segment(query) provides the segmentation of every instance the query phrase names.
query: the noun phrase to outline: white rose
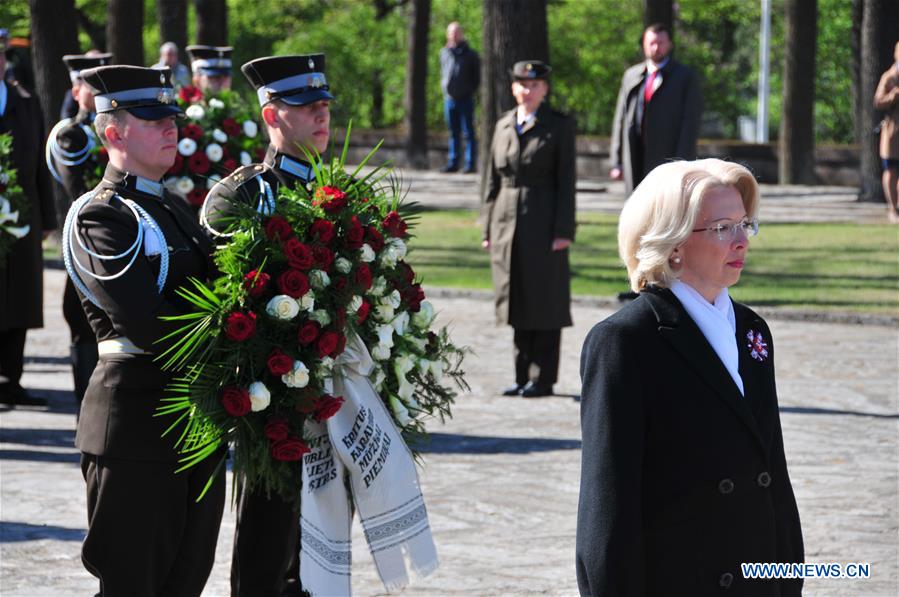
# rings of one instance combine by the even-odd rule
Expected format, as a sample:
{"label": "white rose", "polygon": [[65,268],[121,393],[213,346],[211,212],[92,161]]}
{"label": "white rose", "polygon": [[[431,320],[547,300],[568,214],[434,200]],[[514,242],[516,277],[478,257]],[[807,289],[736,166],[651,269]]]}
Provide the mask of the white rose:
{"label": "white rose", "polygon": [[410,334],[406,334],[405,338],[408,342],[412,344],[418,353],[425,354],[428,341],[424,338],[419,338],[414,336]]}
{"label": "white rose", "polygon": [[388,246],[393,249],[394,253],[398,259],[404,259],[407,254],[407,249],[406,245],[402,239],[396,238],[390,238],[387,242]]}
{"label": "white rose", "polygon": [[401,296],[398,290],[394,290],[381,301],[383,302],[386,300],[395,310],[400,307],[402,301]]}
{"label": "white rose", "polygon": [[368,263],[372,262],[376,257],[375,253],[371,246],[366,243],[364,243],[361,249],[361,258],[360,256],[361,261]]}
{"label": "white rose", "polygon": [[428,301],[422,301],[420,305],[420,310],[417,312],[412,314],[411,319],[413,325],[418,328],[423,330],[428,328],[433,321],[435,316],[433,305]]}
{"label": "white rose", "polygon": [[314,290],[322,290],[330,285],[330,279],[327,273],[321,270],[312,270],[309,275],[310,284]]}
{"label": "white rose", "polygon": [[378,361],[382,361],[386,360],[390,358],[390,347],[382,344],[378,344],[372,349],[371,354],[373,359]]}
{"label": "white rose", "polygon": [[431,361],[430,366],[431,373],[434,377],[437,382],[440,383],[443,377],[446,366],[443,361]]}
{"label": "white rose", "polygon": [[177,146],[179,153],[183,156],[188,157],[194,154],[197,149],[197,143],[192,139],[185,137],[179,141]]}
{"label": "white rose", "polygon": [[192,191],[195,186],[194,182],[191,178],[186,176],[183,176],[178,178],[175,184],[176,192],[181,195],[186,195]]}
{"label": "white rose", "polygon": [[388,246],[381,252],[380,259],[381,265],[386,268],[391,269],[395,267],[397,260],[397,255],[395,250],[392,246]]}
{"label": "white rose", "polygon": [[379,337],[379,344],[388,347],[388,348],[393,346],[393,339],[394,329],[392,325],[388,324],[376,325],[375,332]]}
{"label": "white rose", "polygon": [[310,290],[300,298],[296,300],[300,309],[308,312],[312,312],[314,308],[314,303],[315,301],[313,292]]}
{"label": "white rose", "polygon": [[206,148],[206,154],[211,162],[217,162],[221,160],[223,156],[223,149],[219,144],[215,143],[210,143]]}
{"label": "white rose", "polygon": [[363,301],[362,297],[357,295],[353,295],[348,305],[348,313],[356,313],[362,305]]}
{"label": "white rose", "polygon": [[408,381],[405,375],[415,367],[415,362],[411,356],[407,355],[402,355],[394,360],[394,372],[398,382],[398,386],[397,395],[410,405],[410,401],[414,402],[414,385]]}
{"label": "white rose", "polygon": [[382,322],[389,322],[393,320],[395,312],[392,306],[388,304],[384,305],[383,304],[375,307],[374,311],[375,319]]}
{"label": "white rose", "polygon": [[219,99],[217,98],[211,98],[208,102],[208,104],[211,108],[216,109],[220,109],[225,107],[225,103]]}
{"label": "white rose", "polygon": [[243,151],[240,154],[240,161],[241,165],[246,166],[251,164],[252,162],[252,158],[247,152]]}
{"label": "white rose", "polygon": [[199,104],[193,104],[184,111],[187,117],[193,120],[202,120],[205,116],[205,111]]}
{"label": "white rose", "polygon": [[221,180],[221,176],[217,174],[213,174],[207,178],[207,189],[211,189],[217,182]]}
{"label": "white rose", "polygon": [[393,319],[392,324],[398,336],[402,336],[404,335],[409,324],[409,316],[408,312],[404,311],[399,314]]}
{"label": "white rose", "polygon": [[391,395],[389,401],[390,406],[398,425],[402,428],[413,420],[405,406],[396,396]]}
{"label": "white rose", "polygon": [[258,132],[258,127],[256,123],[250,120],[248,120],[243,122],[243,131],[245,136],[252,138],[256,136]]}
{"label": "white rose", "polygon": [[283,320],[290,320],[294,318],[299,314],[300,308],[296,301],[293,298],[286,295],[277,295],[270,300],[266,306],[266,312],[271,316]]}
{"label": "white rose", "polygon": [[372,384],[376,390],[376,391],[380,391],[383,384],[386,380],[386,376],[383,370],[380,366],[376,366],[371,376],[370,377]]}
{"label": "white rose", "polygon": [[292,371],[281,376],[282,382],[287,386],[293,388],[302,388],[307,386],[309,382],[309,371],[305,364],[301,361],[298,360],[294,361]]}
{"label": "white rose", "polygon": [[258,412],[264,410],[269,406],[271,399],[270,393],[266,386],[261,382],[256,381],[249,385],[248,390],[251,402],[251,410],[254,412]]}
{"label": "white rose", "polygon": [[336,270],[341,273],[346,274],[350,272],[352,268],[352,263],[348,260],[342,257],[339,257],[335,260],[334,265]]}
{"label": "white rose", "polygon": [[212,136],[217,142],[221,143],[225,143],[228,138],[226,133],[220,129],[217,128],[212,131]]}
{"label": "white rose", "polygon": [[386,279],[382,276],[378,276],[373,282],[372,287],[368,290],[368,294],[372,296],[379,296],[383,295],[386,289],[387,283]]}
{"label": "white rose", "polygon": [[331,318],[326,310],[321,309],[319,310],[313,310],[309,316],[309,319],[318,322],[323,328],[331,323]]}
{"label": "white rose", "polygon": [[333,371],[334,361],[331,357],[325,356],[320,359],[316,368],[316,374],[319,378],[323,378],[330,377]]}

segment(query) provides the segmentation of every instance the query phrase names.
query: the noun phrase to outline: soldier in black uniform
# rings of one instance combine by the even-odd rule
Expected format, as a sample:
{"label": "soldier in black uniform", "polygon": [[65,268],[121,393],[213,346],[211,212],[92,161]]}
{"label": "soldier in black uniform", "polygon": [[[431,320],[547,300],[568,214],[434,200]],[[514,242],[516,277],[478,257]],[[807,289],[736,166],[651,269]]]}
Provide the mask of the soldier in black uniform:
{"label": "soldier in black uniform", "polygon": [[[304,158],[302,147],[322,153],[328,148],[330,118],[329,103],[333,99],[324,75],[324,54],[259,58],[243,65],[241,70],[257,91],[263,119],[271,141],[263,163],[240,168],[210,189],[201,212],[201,222],[212,227],[213,233],[226,231],[228,224],[222,219],[232,213],[234,203],[250,204],[264,210],[281,185],[304,185],[314,178],[312,165]],[[298,485],[295,500],[287,502],[275,494],[268,498],[264,492],[240,491],[231,575],[233,597],[277,597],[282,594],[299,594],[299,517],[300,489]]]}
{"label": "soldier in black uniform", "polygon": [[160,180],[175,159],[177,136],[175,118],[182,113],[175,103],[169,71],[129,66],[105,66],[81,72],[84,81],[94,89],[97,116],[93,125],[110,158],[101,184],[71,207],[63,234],[64,258],[98,342],[100,358],[85,394],[75,442],[82,454],[82,470],[87,485],[88,531],[81,550],[86,569],[99,578],[103,596],[200,596],[212,567],[225,496],[224,471],[219,471],[208,493],[198,504],[196,500],[219,460],[215,456],[184,472],[176,474],[177,458],[172,437],[160,437],[172,420],[153,416],[173,373],[162,371],[155,357],[167,347],[156,341],[179,327],[179,323],[159,319],[189,310],[174,292],[192,277],[203,279],[210,275],[212,244],[183,202],[165,192]]}
{"label": "soldier in black uniform", "polygon": [[[96,53],[92,55],[65,55],[63,60],[68,68],[72,84],[71,95],[77,103],[79,110],[75,117],[61,120],[51,131],[47,141],[45,154],[49,171],[64,188],[71,203],[88,191],[87,178],[96,165],[94,150],[98,142],[92,126],[95,115],[93,91],[81,78],[81,71],[109,64],[113,55]],[[96,340],[82,308],[80,299],[71,280],[66,279],[63,301],[63,313],[70,330],[70,354],[72,365],[76,403],[79,412],[87,385],[98,359]]]}
{"label": "soldier in black uniform", "polygon": [[202,45],[187,46],[186,50],[190,58],[190,63],[193,76],[193,85],[198,88],[205,94],[212,93],[214,94],[224,90],[230,90],[232,81],[232,47],[222,47]]}

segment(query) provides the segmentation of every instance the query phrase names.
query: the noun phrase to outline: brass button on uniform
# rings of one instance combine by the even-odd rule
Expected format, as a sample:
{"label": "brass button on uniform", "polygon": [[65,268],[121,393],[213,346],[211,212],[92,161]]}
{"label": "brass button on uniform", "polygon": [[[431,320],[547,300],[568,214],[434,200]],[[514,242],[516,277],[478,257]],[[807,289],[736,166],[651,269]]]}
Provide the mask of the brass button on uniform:
{"label": "brass button on uniform", "polygon": [[719,482],[718,489],[719,493],[726,495],[732,493],[734,489],[734,484],[732,480],[727,477]]}
{"label": "brass button on uniform", "polygon": [[757,483],[759,487],[764,488],[768,488],[771,482],[771,475],[767,472],[763,472],[758,475],[757,479]]}
{"label": "brass button on uniform", "polygon": [[729,588],[733,582],[734,576],[730,573],[725,573],[720,576],[719,581],[719,586],[725,589]]}

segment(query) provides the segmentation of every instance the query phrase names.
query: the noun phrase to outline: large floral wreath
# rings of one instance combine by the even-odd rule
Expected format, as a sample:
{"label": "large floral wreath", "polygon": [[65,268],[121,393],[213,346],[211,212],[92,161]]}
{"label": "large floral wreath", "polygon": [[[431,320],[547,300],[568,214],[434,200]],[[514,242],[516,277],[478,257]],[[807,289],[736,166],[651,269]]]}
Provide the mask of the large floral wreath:
{"label": "large floral wreath", "polygon": [[12,163],[12,137],[10,133],[0,134],[0,269],[5,268],[7,256],[13,244],[28,234],[31,226],[22,223],[28,221],[28,203],[23,191],[17,180],[17,172]]}
{"label": "large floral wreath", "polygon": [[182,197],[191,205],[198,207],[202,204],[209,189],[219,180],[239,167],[263,159],[266,143],[252,112],[238,94],[226,90],[205,96],[197,87],[185,86],[179,90],[178,104],[185,110],[186,121],[179,125],[178,153],[174,163],[165,175],[164,182],[169,190]]}
{"label": "large floral wreath", "polygon": [[279,190],[273,214],[263,215],[247,206],[236,206],[235,231],[214,256],[222,276],[208,285],[197,281],[177,292],[197,310],[177,318],[186,324],[166,339],[174,343],[165,353],[166,367],[184,370],[158,414],[178,416],[170,431],[186,423],[177,441],[184,469],[213,454],[223,442],[234,444],[234,470],[245,475],[247,485],[292,496],[301,482],[301,457],[310,449],[303,429],[307,417],[322,422],[339,411],[344,398],[327,393],[336,362],[351,335],[357,334],[370,351],[376,365],[370,378],[408,444],[424,434],[424,418],[448,416],[457,391],[443,384],[448,377],[460,388],[467,388],[460,365],[466,350],[452,345],[446,329],[433,330],[434,311],[406,257],[415,205],[400,203],[398,187],[381,168],[361,178],[345,172],[342,158],[316,169],[316,180],[305,188]]}

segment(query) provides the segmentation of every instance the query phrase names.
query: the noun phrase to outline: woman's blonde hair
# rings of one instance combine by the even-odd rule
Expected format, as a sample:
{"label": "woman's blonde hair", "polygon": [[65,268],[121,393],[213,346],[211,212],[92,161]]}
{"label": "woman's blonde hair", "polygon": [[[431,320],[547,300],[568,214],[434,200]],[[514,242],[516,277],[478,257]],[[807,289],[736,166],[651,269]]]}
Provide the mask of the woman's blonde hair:
{"label": "woman's blonde hair", "polygon": [[748,218],[757,216],[759,197],[758,185],[750,171],[741,165],[717,159],[704,159],[693,161],[675,161],[658,166],[647,175],[627,200],[620,216],[618,231],[619,255],[626,265],[632,289],[637,292],[649,284],[667,288],[677,276],[668,263],[674,249],[685,242],[695,227],[705,194],[713,188],[733,187],[740,193]]}

